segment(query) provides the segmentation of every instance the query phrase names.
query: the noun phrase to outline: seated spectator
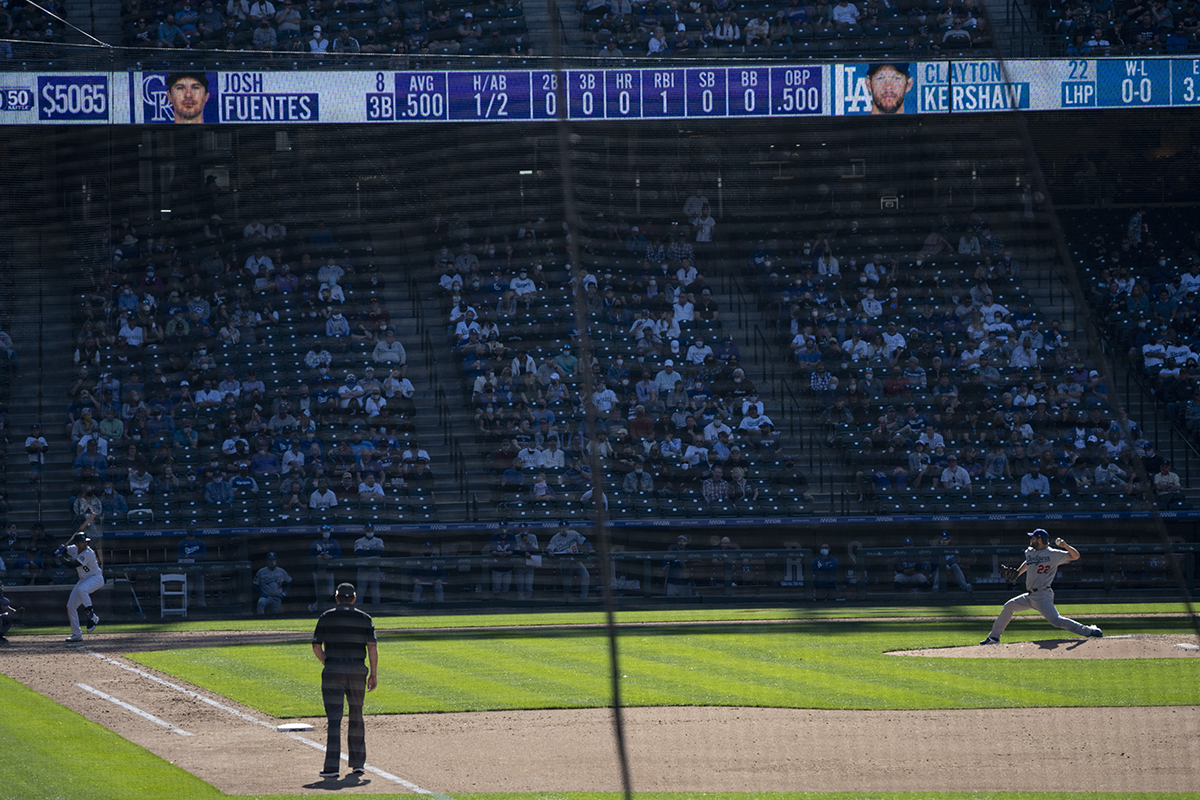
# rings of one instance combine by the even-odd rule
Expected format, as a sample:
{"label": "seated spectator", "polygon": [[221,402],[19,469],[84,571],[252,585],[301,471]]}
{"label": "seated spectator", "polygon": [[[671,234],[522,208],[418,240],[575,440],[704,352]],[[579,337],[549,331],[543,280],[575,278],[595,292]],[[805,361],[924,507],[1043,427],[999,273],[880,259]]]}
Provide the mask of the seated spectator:
{"label": "seated spectator", "polygon": [[372,352],[372,360],[377,364],[395,364],[402,368],[406,366],[406,353],[402,344],[396,340],[394,331],[388,330],[382,341],[377,342]]}
{"label": "seated spectator", "polygon": [[1022,496],[1038,498],[1047,496],[1051,493],[1048,479],[1040,473],[1040,465],[1036,460],[1029,464],[1029,474],[1022,476],[1020,484],[1020,492]]}
{"label": "seated spectator", "polygon": [[318,479],[317,488],[310,493],[307,506],[314,511],[327,511],[338,506],[338,497],[330,488],[327,479],[323,477]]}
{"label": "seated spectator", "polygon": [[714,466],[708,479],[704,480],[702,484],[702,494],[705,501],[710,504],[727,502],[730,498],[731,492],[730,484],[723,477],[723,469],[719,466]]}
{"label": "seated spectator", "polygon": [[948,490],[957,491],[964,491],[970,495],[972,488],[971,478],[966,469],[958,464],[958,458],[951,453],[947,458],[947,466],[942,472],[940,478],[940,486]]}
{"label": "seated spectator", "polygon": [[1179,475],[1172,470],[1170,461],[1164,461],[1160,464],[1158,472],[1154,474],[1152,479],[1154,491],[1161,507],[1183,499],[1182,487]]}
{"label": "seated spectator", "polygon": [[104,482],[103,493],[99,498],[102,521],[107,524],[125,519],[128,512],[128,507],[125,497],[116,490],[111,482]]}
{"label": "seated spectator", "polygon": [[[253,48],[257,51],[275,51],[278,46],[278,38],[275,30],[268,19],[264,18],[259,21],[253,33],[252,40]],[[268,283],[264,286],[264,290],[275,291],[277,287],[269,269],[261,274],[260,278]]]}
{"label": "seated spectator", "polygon": [[731,14],[725,14],[720,23],[715,30],[715,37],[718,44],[723,45],[731,45],[739,43],[741,39],[741,31],[737,24],[735,23]]}
{"label": "seated spectator", "polygon": [[224,471],[217,470],[213,475],[211,479],[204,487],[204,500],[209,506],[230,504],[234,496],[233,488],[225,479]]}

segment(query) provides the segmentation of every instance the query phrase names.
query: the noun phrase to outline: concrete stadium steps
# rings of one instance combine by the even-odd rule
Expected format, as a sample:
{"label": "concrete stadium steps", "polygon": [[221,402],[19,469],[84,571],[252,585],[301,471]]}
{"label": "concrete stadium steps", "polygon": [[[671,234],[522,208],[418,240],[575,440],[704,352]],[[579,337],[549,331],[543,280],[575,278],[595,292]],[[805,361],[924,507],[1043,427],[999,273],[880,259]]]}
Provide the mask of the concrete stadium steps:
{"label": "concrete stadium steps", "polygon": [[[65,4],[67,21],[99,40],[110,45],[118,46],[122,44],[121,7],[119,0],[66,0]],[[68,28],[65,33],[67,42],[71,44],[88,45],[96,45],[94,41],[75,30]]]}

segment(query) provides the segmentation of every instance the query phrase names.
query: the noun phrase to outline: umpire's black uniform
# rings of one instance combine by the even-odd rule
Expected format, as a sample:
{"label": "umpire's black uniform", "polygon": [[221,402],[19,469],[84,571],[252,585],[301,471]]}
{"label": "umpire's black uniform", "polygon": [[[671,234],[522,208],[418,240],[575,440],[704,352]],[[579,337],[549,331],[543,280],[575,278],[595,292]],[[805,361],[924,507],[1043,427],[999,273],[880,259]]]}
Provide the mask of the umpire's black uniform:
{"label": "umpire's black uniform", "polygon": [[338,606],[321,614],[314,632],[312,644],[324,646],[325,659],[322,674],[322,694],[328,725],[324,772],[337,772],[340,767],[340,732],[344,703],[349,705],[348,753],[350,770],[361,769],[365,763],[365,731],[363,708],[369,671],[365,663],[368,644],[377,641],[371,617],[338,596]]}

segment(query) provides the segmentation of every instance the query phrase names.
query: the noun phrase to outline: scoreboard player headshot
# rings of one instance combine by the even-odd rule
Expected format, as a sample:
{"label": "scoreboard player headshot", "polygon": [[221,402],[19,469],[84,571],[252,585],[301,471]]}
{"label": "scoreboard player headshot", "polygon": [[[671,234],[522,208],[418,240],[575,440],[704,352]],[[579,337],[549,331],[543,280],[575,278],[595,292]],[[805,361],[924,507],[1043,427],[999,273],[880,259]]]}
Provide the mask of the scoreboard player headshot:
{"label": "scoreboard player headshot", "polygon": [[906,63],[872,63],[869,68],[865,82],[871,97],[871,115],[905,114],[905,100],[907,93],[913,88],[913,80],[910,74],[910,65]]}
{"label": "scoreboard player headshot", "polygon": [[202,72],[180,72],[170,74],[167,79],[168,98],[173,111],[175,124],[204,124],[204,110],[209,98],[209,83],[207,75]]}

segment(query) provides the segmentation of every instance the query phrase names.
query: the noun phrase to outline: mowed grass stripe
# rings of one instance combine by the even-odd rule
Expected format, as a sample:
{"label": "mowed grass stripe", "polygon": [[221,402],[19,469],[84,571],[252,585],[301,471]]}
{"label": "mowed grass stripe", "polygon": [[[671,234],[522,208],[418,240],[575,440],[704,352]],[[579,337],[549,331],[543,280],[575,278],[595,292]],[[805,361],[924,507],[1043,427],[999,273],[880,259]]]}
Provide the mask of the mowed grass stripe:
{"label": "mowed grass stripe", "polygon": [[[641,674],[678,687],[676,694],[688,696],[687,703],[695,705],[794,705],[797,701],[797,677],[794,665],[787,663],[772,663],[758,653],[753,654],[754,670],[747,670],[744,660],[749,654],[744,647],[726,648],[719,637],[699,636],[673,641],[669,652],[659,652],[654,639],[645,637],[627,642],[622,655],[623,672],[632,676]],[[629,690],[630,703],[639,695]],[[648,698],[643,704],[651,704],[654,700]]]}
{"label": "mowed grass stripe", "polygon": [[5,676],[0,675],[0,697],[3,701],[3,711],[0,715],[0,739],[9,744],[7,757],[0,759],[0,797],[28,800],[86,797],[90,800],[123,800],[134,797],[144,800],[177,800],[184,797],[204,800],[226,796],[210,785],[116,734]]}
{"label": "mowed grass stripe", "polygon": [[512,661],[502,655],[477,652],[476,647],[467,642],[449,652],[442,643],[399,644],[393,641],[384,641],[380,646],[381,679],[380,702],[390,701],[403,695],[419,699],[415,706],[401,706],[428,711],[475,710],[540,707],[545,703],[544,696],[535,687],[523,686],[511,679]]}
{"label": "mowed grass stripe", "polygon": [[[887,656],[889,650],[960,645],[975,625],[959,622],[835,623],[813,625],[812,631],[777,633],[748,628],[746,633],[685,633],[677,629],[623,634],[619,643],[623,702],[632,705],[738,705],[839,709],[919,709],[1125,705],[1180,705],[1200,703],[1200,661],[1185,659],[1120,661],[920,658]],[[381,643],[382,688],[369,698],[368,711],[386,713],[433,711],[605,706],[611,704],[607,643],[601,631],[582,636],[576,631],[564,636],[546,635],[388,636]],[[191,680],[247,704],[281,716],[321,714],[315,689],[318,668],[310,654],[277,657],[289,648],[227,648],[228,654],[258,661],[254,669],[203,670]],[[259,675],[259,684],[223,679],[212,672]],[[302,698],[289,703],[279,695],[288,686],[303,687]],[[269,692],[261,686],[262,671],[295,673],[273,677]],[[1038,635],[1058,639],[1059,633],[1040,627]],[[143,662],[157,665],[158,654],[149,654]],[[200,649],[187,655],[204,664]]]}

